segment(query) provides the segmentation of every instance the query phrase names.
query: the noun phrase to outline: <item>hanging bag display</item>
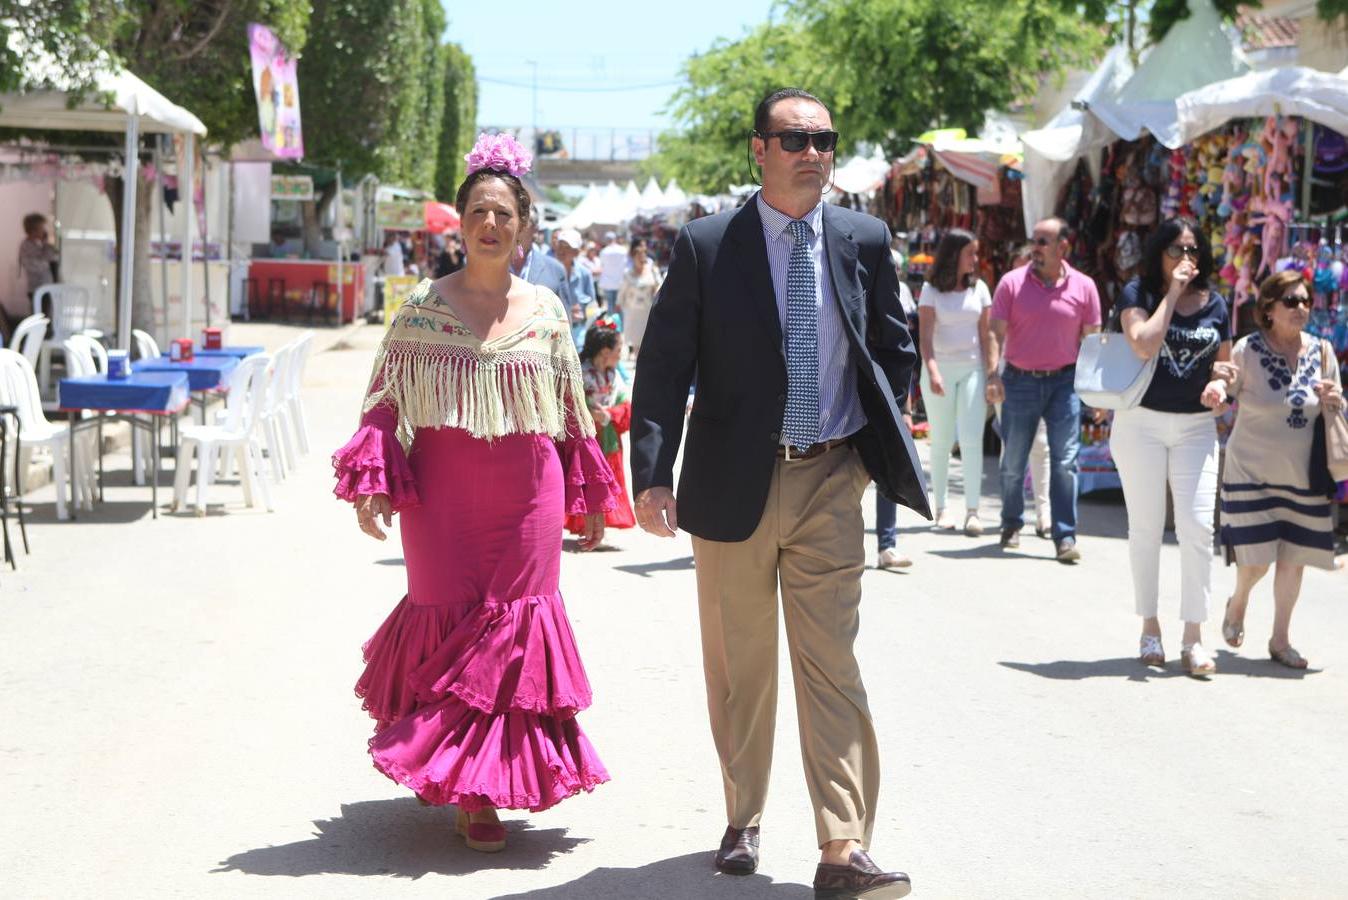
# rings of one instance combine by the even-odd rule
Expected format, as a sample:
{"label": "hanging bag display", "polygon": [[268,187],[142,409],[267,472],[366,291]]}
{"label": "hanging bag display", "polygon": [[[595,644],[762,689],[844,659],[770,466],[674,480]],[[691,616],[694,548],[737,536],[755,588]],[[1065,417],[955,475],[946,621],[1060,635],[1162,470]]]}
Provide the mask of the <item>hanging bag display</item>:
{"label": "hanging bag display", "polygon": [[[1335,495],[1337,482],[1348,481],[1348,421],[1341,412],[1336,415],[1329,415],[1322,406],[1320,415],[1315,421],[1311,455],[1310,487],[1328,497]],[[1322,379],[1336,382],[1331,366],[1337,366],[1337,361],[1331,345],[1322,339],[1320,343]]]}
{"label": "hanging bag display", "polygon": [[1126,410],[1138,406],[1150,384],[1159,358],[1159,352],[1144,360],[1138,357],[1121,331],[1119,311],[1116,306],[1104,330],[1084,337],[1080,348],[1075,370],[1074,387],[1082,402],[1088,406],[1099,409]]}

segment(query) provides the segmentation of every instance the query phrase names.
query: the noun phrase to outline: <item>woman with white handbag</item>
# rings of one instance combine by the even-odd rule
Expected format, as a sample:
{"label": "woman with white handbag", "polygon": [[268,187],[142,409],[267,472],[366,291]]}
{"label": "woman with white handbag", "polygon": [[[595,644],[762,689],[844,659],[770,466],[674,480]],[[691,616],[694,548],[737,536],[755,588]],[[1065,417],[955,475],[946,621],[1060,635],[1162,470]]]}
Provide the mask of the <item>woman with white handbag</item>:
{"label": "woman with white handbag", "polygon": [[1213,411],[1223,406],[1235,374],[1230,366],[1232,322],[1227,300],[1208,286],[1214,263],[1208,238],[1192,219],[1173,218],[1161,223],[1144,244],[1141,275],[1126,285],[1118,302],[1120,329],[1137,358],[1156,361],[1150,381],[1136,406],[1117,409],[1109,444],[1121,478],[1128,515],[1128,540],[1137,614],[1143,618],[1139,656],[1146,666],[1164,666],[1166,660],[1158,615],[1160,555],[1165,526],[1167,481],[1174,499],[1174,515],[1181,556],[1181,617],[1184,623],[1181,662],[1186,673],[1203,678],[1216,672],[1215,661],[1201,643],[1201,626],[1207,619],[1210,596],[1214,513],[1218,478],[1218,445]]}

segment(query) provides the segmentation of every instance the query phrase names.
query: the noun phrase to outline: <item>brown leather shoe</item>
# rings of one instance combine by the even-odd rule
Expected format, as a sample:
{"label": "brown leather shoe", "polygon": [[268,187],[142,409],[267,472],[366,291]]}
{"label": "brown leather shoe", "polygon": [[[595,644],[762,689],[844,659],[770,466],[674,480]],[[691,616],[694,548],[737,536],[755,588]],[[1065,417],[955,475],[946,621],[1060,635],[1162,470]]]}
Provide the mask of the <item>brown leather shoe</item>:
{"label": "brown leather shoe", "polygon": [[816,900],[896,900],[907,896],[911,890],[911,884],[908,874],[900,872],[883,872],[871,859],[865,851],[859,849],[852,852],[848,866],[840,866],[822,863],[818,865],[813,884]]}
{"label": "brown leather shoe", "polygon": [[728,825],[715,858],[716,868],[724,873],[732,875],[750,875],[756,871],[759,860],[759,826],[753,826],[740,830]]}

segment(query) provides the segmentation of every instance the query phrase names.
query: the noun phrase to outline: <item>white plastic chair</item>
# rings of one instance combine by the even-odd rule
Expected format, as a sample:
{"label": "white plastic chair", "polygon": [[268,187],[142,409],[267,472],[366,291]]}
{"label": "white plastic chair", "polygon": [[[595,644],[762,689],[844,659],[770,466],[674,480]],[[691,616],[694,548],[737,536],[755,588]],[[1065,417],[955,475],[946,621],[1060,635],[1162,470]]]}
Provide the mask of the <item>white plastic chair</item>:
{"label": "white plastic chair", "polygon": [[227,404],[224,424],[215,425],[183,425],[180,434],[180,444],[176,464],[173,509],[180,509],[185,505],[193,452],[197,457],[195,511],[198,516],[206,515],[206,494],[216,468],[216,454],[222,451],[234,453],[240,472],[246,506],[254,506],[254,487],[260,489],[265,507],[270,512],[273,508],[269,485],[262,459],[262,451],[257,435],[259,412],[268,391],[268,356],[256,355],[240,362],[230,379],[230,398],[237,396],[244,401]]}
{"label": "white plastic chair", "polygon": [[[92,376],[107,373],[107,352],[98,341],[86,335],[73,335],[63,342],[68,377]],[[95,488],[94,462],[99,456],[100,427],[97,433],[86,431],[76,436],[76,461],[73,467],[76,478],[76,489],[82,505],[86,508],[91,507]],[[86,411],[82,417],[87,418],[92,414]]]}
{"label": "white plastic chair", "polygon": [[[56,511],[58,520],[69,519],[65,497],[69,486],[67,475],[75,470],[68,464],[69,430],[68,425],[56,425],[47,421],[43,412],[35,374],[31,365],[25,357],[11,349],[0,349],[0,400],[7,404],[16,406],[20,425],[20,439],[25,453],[43,447],[51,453],[56,494]],[[16,494],[23,495],[24,488],[21,482],[16,488]],[[26,467],[21,464],[19,477],[22,481]],[[91,493],[88,497],[88,508],[92,505]],[[81,496],[80,505],[86,505]]]}
{"label": "white plastic chair", "polygon": [[297,342],[291,342],[277,351],[272,368],[272,375],[265,403],[261,412],[267,437],[268,451],[275,472],[282,473],[286,469],[294,469],[298,463],[291,437],[290,409],[287,402],[286,391],[296,359]]}
{"label": "white plastic chair", "polygon": [[315,334],[311,331],[303,334],[295,343],[295,349],[290,362],[289,378],[287,380],[285,401],[295,433],[300,455],[309,455],[309,443],[302,399],[302,387],[304,374]]}
{"label": "white plastic chair", "polygon": [[33,297],[34,313],[41,313],[44,299],[50,299],[52,334],[42,345],[44,352],[41,357],[39,368],[40,385],[45,386],[50,384],[51,352],[63,348],[63,342],[72,335],[81,333],[91,326],[95,313],[88,290],[77,285],[57,283],[38,288]]}
{"label": "white plastic chair", "polygon": [[143,330],[132,329],[132,340],[137,359],[155,359],[161,356],[161,351],[154,337]]}
{"label": "white plastic chair", "polygon": [[27,359],[34,370],[38,368],[41,351],[49,321],[48,317],[38,314],[34,314],[23,319],[15,329],[11,342],[11,349],[20,353]]}

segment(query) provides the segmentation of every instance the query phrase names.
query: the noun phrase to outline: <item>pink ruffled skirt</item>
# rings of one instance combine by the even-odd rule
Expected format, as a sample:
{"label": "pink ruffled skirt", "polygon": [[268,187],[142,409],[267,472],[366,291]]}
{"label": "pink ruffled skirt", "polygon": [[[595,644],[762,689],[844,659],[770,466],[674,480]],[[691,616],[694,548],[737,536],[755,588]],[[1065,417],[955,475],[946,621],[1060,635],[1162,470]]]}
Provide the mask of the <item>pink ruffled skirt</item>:
{"label": "pink ruffled skirt", "polygon": [[432,804],[455,804],[470,811],[485,806],[540,811],[609,779],[608,775],[574,717],[591,703],[591,691],[558,588],[566,489],[556,443],[545,436],[513,435],[487,443],[456,429],[423,429],[417,433],[408,461],[418,503],[398,504],[409,591],[364,648],[366,667],[355,688],[378,725],[369,747],[376,768]]}

